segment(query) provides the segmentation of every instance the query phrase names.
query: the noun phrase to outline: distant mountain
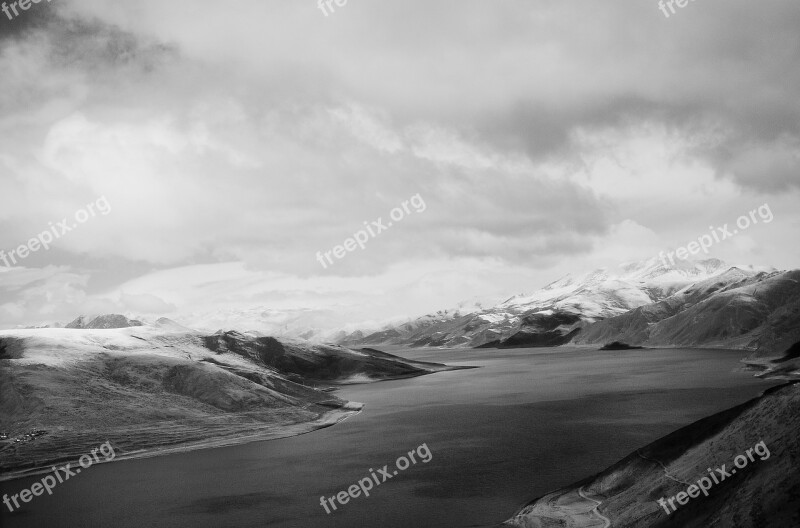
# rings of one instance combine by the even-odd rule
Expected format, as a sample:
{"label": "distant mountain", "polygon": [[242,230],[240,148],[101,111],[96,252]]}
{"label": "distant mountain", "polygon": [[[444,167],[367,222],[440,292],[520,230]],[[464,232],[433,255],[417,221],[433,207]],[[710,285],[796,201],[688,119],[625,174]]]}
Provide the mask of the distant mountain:
{"label": "distant mountain", "polygon": [[750,271],[734,267],[719,275],[693,284],[658,302],[635,308],[627,313],[606,319],[587,326],[572,341],[577,344],[603,344],[613,341],[620,341],[632,345],[661,346],[690,346],[747,349],[762,354],[769,354],[784,350],[800,338],[800,270],[784,272],[761,272],[754,274]]}
{"label": "distant mountain", "polygon": [[350,345],[390,345],[456,347],[498,346],[555,346],[566,343],[576,336],[583,327],[593,322],[622,314],[632,309],[660,301],[696,282],[708,279],[725,271],[726,265],[716,258],[697,262],[679,261],[674,265],[669,265],[656,258],[643,262],[623,264],[618,270],[601,269],[579,276],[568,275],[530,294],[519,294],[493,307],[464,313],[456,310],[427,315],[404,325],[393,325],[372,333],[357,332],[339,337],[338,343]]}
{"label": "distant mountain", "polygon": [[[0,331],[0,433],[0,481],[14,476],[9,473],[44,467],[59,462],[75,459],[105,439],[110,441],[121,459],[131,456],[233,444],[293,435],[330,425],[360,410],[361,404],[344,401],[329,392],[335,385],[371,382],[416,376],[452,369],[444,365],[407,360],[384,352],[312,344],[229,330],[211,334],[190,330],[168,319],[160,319],[153,325],[134,326],[133,322],[116,316],[77,321],[75,325],[97,325],[103,329],[41,329]],[[105,329],[105,325],[126,323],[127,328]]]}
{"label": "distant mountain", "polygon": [[141,321],[129,319],[123,315],[115,314],[105,314],[107,315],[91,316],[81,315],[71,322],[64,326],[65,328],[74,329],[109,329],[124,328],[138,326],[143,326]]}
{"label": "distant mountain", "polygon": [[459,321],[475,312],[458,307],[454,309],[442,310],[403,322],[391,324],[380,330],[369,332],[358,330],[349,334],[341,333],[333,340],[337,343],[348,346],[352,346],[368,344],[406,344],[410,336],[423,335],[431,328],[436,328],[454,321]]}

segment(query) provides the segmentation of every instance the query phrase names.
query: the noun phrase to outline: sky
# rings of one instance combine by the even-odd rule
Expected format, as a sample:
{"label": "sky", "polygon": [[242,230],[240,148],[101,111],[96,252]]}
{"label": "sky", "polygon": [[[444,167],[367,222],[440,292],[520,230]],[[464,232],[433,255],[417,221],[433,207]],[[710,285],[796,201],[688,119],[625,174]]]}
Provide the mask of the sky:
{"label": "sky", "polygon": [[[0,13],[0,245],[0,328],[66,322],[80,314],[119,313],[150,319],[165,316],[199,328],[244,327],[274,331],[304,327],[325,330],[362,328],[458,306],[485,305],[536,289],[564,275],[656,257],[749,215],[752,224],[696,256],[787,269],[800,267],[800,173],[800,5],[794,0],[700,0],[665,16],[655,0],[498,0],[350,1],[321,10],[315,0],[209,2],[205,0],[43,0],[13,17]],[[357,248],[333,250],[380,218],[382,229]]]}

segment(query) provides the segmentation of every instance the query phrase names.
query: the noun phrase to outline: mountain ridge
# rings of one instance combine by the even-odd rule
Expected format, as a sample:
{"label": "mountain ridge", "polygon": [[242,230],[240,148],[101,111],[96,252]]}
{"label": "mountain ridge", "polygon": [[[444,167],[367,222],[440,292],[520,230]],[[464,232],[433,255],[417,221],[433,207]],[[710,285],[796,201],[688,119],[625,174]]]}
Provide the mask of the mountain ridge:
{"label": "mountain ridge", "polygon": [[[377,332],[369,333],[359,331],[340,336],[336,342],[347,345],[369,346],[398,345],[417,347],[478,347],[557,346],[577,339],[585,329],[594,323],[621,315],[638,308],[662,301],[695,284],[721,276],[727,281],[771,272],[772,268],[762,268],[751,266],[727,266],[722,260],[679,261],[674,265],[668,265],[656,258],[638,262],[627,262],[620,265],[616,271],[604,267],[579,275],[568,274],[529,294],[517,294],[492,307],[464,314],[453,313],[436,319],[432,314],[417,319],[412,326],[390,325]],[[449,314],[446,310],[437,314]]]}

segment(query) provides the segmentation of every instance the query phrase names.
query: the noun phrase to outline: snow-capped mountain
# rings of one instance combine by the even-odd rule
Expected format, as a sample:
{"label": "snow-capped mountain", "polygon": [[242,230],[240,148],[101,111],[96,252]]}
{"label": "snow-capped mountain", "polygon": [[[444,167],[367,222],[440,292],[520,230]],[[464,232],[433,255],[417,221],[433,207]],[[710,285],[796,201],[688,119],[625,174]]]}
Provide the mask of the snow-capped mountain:
{"label": "snow-capped mountain", "polygon": [[142,322],[134,319],[130,319],[123,315],[117,314],[106,314],[102,315],[81,315],[66,325],[65,328],[70,329],[108,329],[125,328],[138,326],[142,326]]}
{"label": "snow-capped mountain", "polygon": [[603,320],[584,328],[573,342],[580,344],[597,344],[618,341],[631,345],[717,347],[753,350],[761,355],[769,355],[782,351],[800,339],[800,270],[786,271],[762,271],[754,274],[751,270],[733,267],[721,274],[694,284],[661,301],[634,309],[624,314]]}
{"label": "snow-capped mountain", "polygon": [[620,266],[619,271],[603,268],[575,277],[568,275],[529,295],[517,295],[500,304],[497,308],[513,312],[527,311],[536,308],[573,313],[588,319],[608,317],[668,296],[690,283],[713,276],[725,270],[725,264],[716,258],[693,263],[681,262],[676,266],[665,266],[658,258],[639,263],[627,263]]}
{"label": "snow-capped mountain", "polygon": [[[645,261],[626,263],[615,269],[602,268],[579,276],[568,275],[532,293],[516,295],[493,307],[465,313],[454,310],[424,316],[406,325],[393,325],[367,335],[362,332],[350,334],[338,340],[342,344],[375,345],[389,344],[415,346],[470,347],[486,345],[524,346],[553,346],[569,341],[579,328],[596,321],[616,316],[638,307],[660,301],[696,282],[708,279],[724,272],[728,267],[718,259],[698,261],[681,261],[671,264],[656,258]],[[744,269],[743,273],[757,273],[756,269]]]}

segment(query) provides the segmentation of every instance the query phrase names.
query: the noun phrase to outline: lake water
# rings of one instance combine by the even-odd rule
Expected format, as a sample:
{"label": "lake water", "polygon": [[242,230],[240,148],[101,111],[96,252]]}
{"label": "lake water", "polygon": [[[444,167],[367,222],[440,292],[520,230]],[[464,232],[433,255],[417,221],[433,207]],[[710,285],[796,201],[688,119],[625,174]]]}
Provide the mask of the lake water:
{"label": "lake water", "polygon": [[[773,385],[740,370],[742,352],[699,350],[644,350],[599,352],[579,348],[498,350],[397,350],[393,353],[416,359],[482,367],[403,380],[344,387],[339,396],[367,404],[362,413],[333,427],[297,437],[94,466],[53,489],[53,495],[36,497],[17,513],[9,514],[4,505],[0,517],[3,528],[30,527],[312,527],[335,528],[374,527],[488,527],[497,525],[530,500],[602,470],[642,446],[682,426],[745,401]],[[320,504],[320,495],[330,497],[387,464],[392,471],[397,458],[425,442],[434,457],[427,465],[419,462],[404,471],[328,515]],[[42,476],[0,483],[0,493],[18,493]]]}

